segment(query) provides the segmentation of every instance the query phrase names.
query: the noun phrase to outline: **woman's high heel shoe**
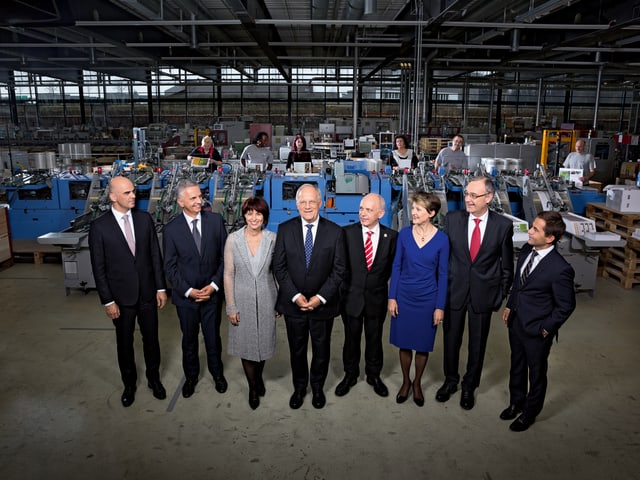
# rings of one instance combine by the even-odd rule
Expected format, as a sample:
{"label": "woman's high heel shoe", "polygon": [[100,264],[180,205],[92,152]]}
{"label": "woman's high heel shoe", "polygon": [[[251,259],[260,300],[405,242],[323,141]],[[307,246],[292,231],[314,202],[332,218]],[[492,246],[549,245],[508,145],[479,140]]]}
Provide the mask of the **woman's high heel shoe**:
{"label": "woman's high heel shoe", "polygon": [[[422,407],[424,406],[424,396],[420,385],[419,384],[416,391],[415,385],[413,395],[414,402],[417,406]],[[419,395],[416,395],[417,392],[419,392]]]}
{"label": "woman's high heel shoe", "polygon": [[408,398],[410,392],[411,382],[407,388],[406,394],[402,395],[402,390],[404,387],[404,383],[403,385],[398,393],[396,397],[396,403],[401,404],[405,402]]}
{"label": "woman's high heel shoe", "polygon": [[258,408],[260,401],[258,393],[256,390],[251,389],[249,393],[249,403],[250,407],[254,410]]}

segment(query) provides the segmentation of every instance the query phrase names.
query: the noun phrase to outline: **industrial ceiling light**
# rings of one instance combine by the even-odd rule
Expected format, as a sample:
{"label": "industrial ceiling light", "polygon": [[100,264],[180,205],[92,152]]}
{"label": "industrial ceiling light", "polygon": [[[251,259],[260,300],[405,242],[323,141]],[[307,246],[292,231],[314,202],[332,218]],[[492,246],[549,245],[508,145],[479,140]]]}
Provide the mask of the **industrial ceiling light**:
{"label": "industrial ceiling light", "polygon": [[366,15],[370,15],[375,13],[377,9],[377,0],[365,0],[364,3],[364,14]]}

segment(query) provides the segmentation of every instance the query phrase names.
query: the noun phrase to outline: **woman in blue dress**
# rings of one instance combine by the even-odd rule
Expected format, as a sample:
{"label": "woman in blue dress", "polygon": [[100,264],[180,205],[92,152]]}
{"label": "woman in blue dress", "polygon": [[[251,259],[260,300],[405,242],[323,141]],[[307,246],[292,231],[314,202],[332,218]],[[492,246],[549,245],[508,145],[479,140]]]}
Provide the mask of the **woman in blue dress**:
{"label": "woman in blue dress", "polygon": [[[424,398],[421,386],[421,379],[433,346],[438,324],[443,321],[447,290],[448,274],[449,241],[446,234],[438,230],[433,221],[441,206],[441,202],[436,195],[424,192],[415,192],[411,199],[412,225],[401,230],[398,237],[397,248],[392,270],[388,304],[388,309],[391,316],[390,335],[390,342],[399,348],[400,363],[403,376],[403,382],[396,398],[397,403],[406,402],[412,386],[414,402],[419,406],[424,406]],[[410,378],[410,369],[415,351],[415,374],[413,383]]]}

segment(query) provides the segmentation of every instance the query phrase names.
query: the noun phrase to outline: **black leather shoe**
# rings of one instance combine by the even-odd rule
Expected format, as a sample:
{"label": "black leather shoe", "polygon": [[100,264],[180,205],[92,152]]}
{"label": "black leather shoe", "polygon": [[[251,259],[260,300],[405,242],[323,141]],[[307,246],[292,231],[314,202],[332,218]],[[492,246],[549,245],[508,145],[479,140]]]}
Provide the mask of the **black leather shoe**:
{"label": "black leather shoe", "polygon": [[499,417],[503,420],[512,420],[516,418],[522,410],[521,408],[515,405],[510,405],[500,413]]}
{"label": "black leather shoe", "polygon": [[375,393],[382,397],[387,397],[389,393],[387,387],[382,381],[380,377],[376,376],[377,377],[367,377],[366,382],[372,386]]}
{"label": "black leather shoe", "polygon": [[313,392],[312,403],[313,407],[317,409],[321,409],[325,406],[326,402],[326,398],[322,390],[318,390]]}
{"label": "black leather shoe", "polygon": [[289,402],[290,408],[295,409],[299,409],[303,404],[306,393],[304,390],[295,390],[291,397]]}
{"label": "black leather shoe", "polygon": [[408,399],[409,393],[411,390],[411,385],[410,383],[406,393],[404,395],[401,393],[404,386],[404,384],[401,388],[396,397],[396,403],[401,404],[403,403]]}
{"label": "black leather shoe", "polygon": [[445,382],[438,390],[435,397],[438,402],[445,402],[449,400],[451,395],[457,391],[457,385],[455,384]]}
{"label": "black leather shoe", "polygon": [[460,406],[464,409],[466,410],[470,410],[474,407],[475,403],[474,395],[472,390],[462,390],[460,402]]}
{"label": "black leather shoe", "polygon": [[154,397],[161,400],[166,398],[166,391],[160,380],[156,380],[154,381],[149,381],[148,383],[148,387],[152,390],[153,394]]}
{"label": "black leather shoe", "polygon": [[[414,402],[417,406],[422,407],[424,406],[424,396],[420,385],[418,385],[418,389],[416,391],[415,384],[414,387],[413,396]],[[417,392],[419,392],[419,395],[416,395]]]}
{"label": "black leather shoe", "polygon": [[265,396],[266,392],[266,388],[263,380],[261,379],[260,378],[259,383],[256,388],[256,390],[259,396]]}
{"label": "black leather shoe", "polygon": [[260,403],[260,399],[257,390],[250,390],[249,393],[249,404],[252,410],[253,410],[257,409]]}
{"label": "black leather shoe", "polygon": [[122,394],[121,399],[122,404],[124,407],[128,407],[132,405],[134,403],[135,399],[136,387],[134,386],[126,386]]}
{"label": "black leather shoe", "polygon": [[223,374],[218,377],[214,377],[215,388],[217,392],[221,393],[221,394],[226,392],[228,387],[228,384]]}
{"label": "black leather shoe", "polygon": [[336,396],[341,397],[347,394],[352,386],[356,385],[357,381],[357,377],[349,375],[345,375],[342,381],[336,386],[335,393]]}
{"label": "black leather shoe", "polygon": [[521,432],[525,431],[535,422],[535,418],[526,417],[523,413],[509,426],[510,430],[516,432]]}
{"label": "black leather shoe", "polygon": [[198,383],[198,379],[186,379],[184,384],[183,385],[182,390],[182,394],[184,398],[187,398],[191,397],[194,393],[196,384]]}

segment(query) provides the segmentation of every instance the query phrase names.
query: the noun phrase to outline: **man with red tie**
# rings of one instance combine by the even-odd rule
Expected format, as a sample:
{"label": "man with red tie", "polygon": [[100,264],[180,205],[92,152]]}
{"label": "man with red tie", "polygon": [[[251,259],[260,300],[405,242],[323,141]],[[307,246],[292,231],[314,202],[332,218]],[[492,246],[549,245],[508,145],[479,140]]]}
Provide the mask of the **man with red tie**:
{"label": "man with red tie", "polygon": [[511,286],[513,275],[513,223],[508,219],[488,209],[495,192],[491,179],[484,177],[475,177],[470,180],[464,193],[466,211],[450,211],[442,220],[443,231],[449,236],[450,242],[448,299],[443,327],[444,347],[444,366],[445,382],[436,394],[436,401],[446,402],[457,389],[459,379],[459,357],[465,326],[465,320],[468,319],[468,354],[466,372],[462,380],[461,408],[471,410],[475,405],[474,391],[479,385],[492,313],[499,309]]}
{"label": "man with red tie", "polygon": [[363,328],[365,335],[365,371],[367,383],[373,387],[375,393],[383,397],[388,396],[388,390],[380,377],[383,364],[382,331],[387,312],[388,283],[396,250],[397,232],[379,223],[385,212],[385,201],[381,195],[372,193],[365,196],[361,201],[359,209],[359,223],[349,225],[343,228],[345,234],[347,254],[347,281],[341,310],[345,333],[343,352],[344,379],[336,386],[335,395],[344,397],[357,382],[359,375],[359,365],[361,353],[361,339]]}

